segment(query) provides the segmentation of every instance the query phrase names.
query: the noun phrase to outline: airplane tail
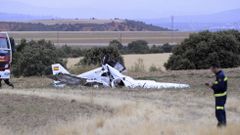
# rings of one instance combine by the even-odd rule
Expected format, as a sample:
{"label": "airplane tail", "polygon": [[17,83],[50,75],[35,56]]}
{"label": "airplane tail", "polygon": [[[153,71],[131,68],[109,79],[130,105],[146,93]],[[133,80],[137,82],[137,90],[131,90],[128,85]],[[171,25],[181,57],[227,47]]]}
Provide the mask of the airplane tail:
{"label": "airplane tail", "polygon": [[75,76],[70,74],[64,67],[59,64],[53,64],[52,67],[53,77],[52,79],[54,80],[53,84],[54,86],[60,88],[58,87],[63,87],[67,84],[68,85],[81,85],[79,84],[83,85],[86,84],[86,79]]}
{"label": "airplane tail", "polygon": [[54,64],[53,63],[52,68],[53,75],[56,75],[60,73],[65,74],[70,74],[62,65],[58,64]]}
{"label": "airplane tail", "polygon": [[[62,74],[71,74],[60,64],[53,64],[52,66],[52,70],[53,76],[55,76],[56,76],[61,73]],[[61,83],[62,82],[55,78],[56,77],[53,77],[54,79],[53,78],[54,82],[53,80],[53,86],[59,88],[61,88],[65,86],[65,84]]]}

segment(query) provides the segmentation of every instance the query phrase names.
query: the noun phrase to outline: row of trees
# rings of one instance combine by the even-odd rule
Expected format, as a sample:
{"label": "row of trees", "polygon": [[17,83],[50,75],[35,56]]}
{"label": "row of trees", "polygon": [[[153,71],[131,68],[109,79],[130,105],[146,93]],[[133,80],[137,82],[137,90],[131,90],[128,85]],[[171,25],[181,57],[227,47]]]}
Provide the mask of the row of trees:
{"label": "row of trees", "polygon": [[[176,45],[172,45],[166,44],[160,46],[154,45],[150,47],[146,41],[142,40],[133,41],[126,46],[122,45],[118,40],[113,40],[109,43],[109,47],[115,48],[118,49],[121,54],[139,54],[156,53],[170,53]],[[65,58],[74,57],[79,57],[84,56],[86,52],[88,52],[89,49],[83,49],[75,47],[73,47],[75,48],[65,45],[57,49],[58,53],[62,54],[61,56]],[[107,47],[103,47],[103,49],[105,48]],[[98,49],[102,50],[101,48]]]}
{"label": "row of trees", "polygon": [[170,53],[173,49],[176,46],[172,45],[166,44],[159,46],[154,45],[150,47],[148,44],[148,42],[144,40],[137,40],[130,43],[126,46],[122,45],[118,40],[114,40],[109,43],[109,46],[117,48],[122,54],[139,54],[156,53]]}
{"label": "row of trees", "polygon": [[80,62],[81,65],[101,65],[102,63],[103,58],[106,54],[110,56],[108,57],[113,61],[117,61],[124,65],[124,61],[123,58],[117,48],[111,47],[102,47],[100,48],[92,48],[87,50],[86,53],[85,52],[83,58]]}

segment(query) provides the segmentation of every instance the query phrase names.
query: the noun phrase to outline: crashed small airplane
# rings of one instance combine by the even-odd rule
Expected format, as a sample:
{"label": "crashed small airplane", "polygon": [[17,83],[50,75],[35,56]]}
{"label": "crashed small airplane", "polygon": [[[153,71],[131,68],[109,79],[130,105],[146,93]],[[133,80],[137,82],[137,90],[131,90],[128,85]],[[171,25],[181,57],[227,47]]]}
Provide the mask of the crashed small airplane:
{"label": "crashed small airplane", "polygon": [[169,83],[158,82],[150,80],[136,80],[128,76],[122,74],[121,72],[125,70],[124,66],[118,62],[110,65],[110,64],[106,62],[102,64],[102,67],[97,68],[87,72],[77,75],[70,74],[64,67],[59,64],[53,64],[52,67],[54,83],[53,83],[55,87],[63,87],[66,85],[77,85],[93,87],[102,87],[119,88],[123,88],[123,87],[135,89],[135,88],[150,89],[165,89],[170,88],[177,89],[181,88],[181,89],[191,87],[187,84],[183,84]]}

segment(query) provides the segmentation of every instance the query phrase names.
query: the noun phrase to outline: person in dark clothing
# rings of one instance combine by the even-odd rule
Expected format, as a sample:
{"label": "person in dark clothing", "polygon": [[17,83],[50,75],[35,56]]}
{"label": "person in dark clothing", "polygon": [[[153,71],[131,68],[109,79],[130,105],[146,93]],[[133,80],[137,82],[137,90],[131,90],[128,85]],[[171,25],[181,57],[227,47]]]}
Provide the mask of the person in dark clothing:
{"label": "person in dark clothing", "polygon": [[14,85],[8,80],[10,79],[0,79],[0,89],[2,86],[2,80],[4,80],[4,81],[7,85],[12,87],[13,89],[14,87]]}
{"label": "person in dark clothing", "polygon": [[215,82],[211,84],[207,83],[206,84],[209,88],[213,89],[215,98],[215,114],[218,121],[217,127],[222,127],[226,126],[227,122],[226,117],[225,106],[227,98],[227,89],[228,79],[225,75],[223,71],[221,70],[219,65],[217,64],[213,64],[210,69],[214,73],[216,77],[216,81]]}

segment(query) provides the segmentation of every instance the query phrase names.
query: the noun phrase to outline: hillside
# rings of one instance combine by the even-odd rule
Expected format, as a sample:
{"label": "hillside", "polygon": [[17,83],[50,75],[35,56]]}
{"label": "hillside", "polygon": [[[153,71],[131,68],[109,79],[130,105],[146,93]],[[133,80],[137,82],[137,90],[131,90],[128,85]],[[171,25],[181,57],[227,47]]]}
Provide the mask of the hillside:
{"label": "hillside", "polygon": [[73,19],[41,19],[29,21],[29,22],[34,23],[41,23],[47,25],[63,24],[105,24],[114,22],[115,23],[124,23],[125,21],[126,20],[116,18],[114,19],[97,19],[93,18],[87,19],[82,19],[77,18]]}
{"label": "hillside", "polygon": [[92,19],[94,21],[90,21],[80,22],[76,21],[73,23],[65,22],[60,20],[56,21],[50,21],[52,20],[47,21],[43,21],[37,22],[39,21],[33,22],[35,21],[29,22],[0,22],[0,31],[51,31],[166,31],[170,30],[162,27],[146,24],[144,22],[129,20],[124,20],[120,21],[120,20],[105,21]]}

